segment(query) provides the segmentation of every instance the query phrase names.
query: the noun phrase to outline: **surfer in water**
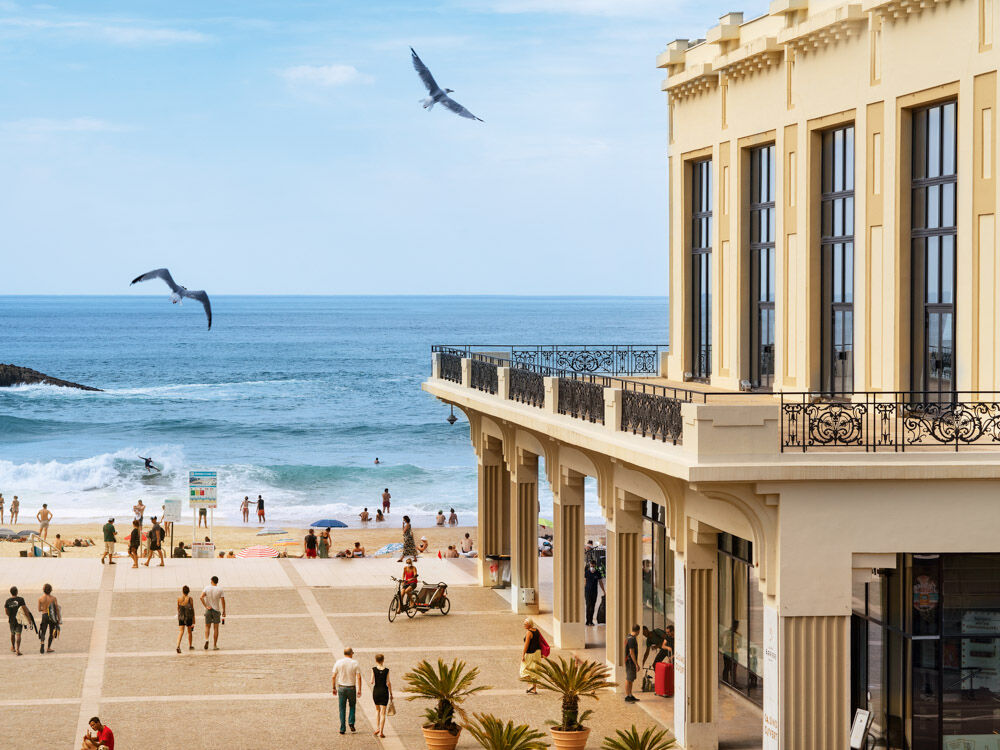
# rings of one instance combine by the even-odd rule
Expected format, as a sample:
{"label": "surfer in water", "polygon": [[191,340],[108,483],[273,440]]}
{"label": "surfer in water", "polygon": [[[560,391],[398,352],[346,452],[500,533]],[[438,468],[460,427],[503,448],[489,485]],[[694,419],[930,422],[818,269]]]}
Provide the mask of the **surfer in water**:
{"label": "surfer in water", "polygon": [[155,466],[151,457],[147,457],[137,456],[144,461],[144,466],[147,472],[148,473],[152,473],[155,469],[155,471],[160,472],[161,471],[160,467]]}

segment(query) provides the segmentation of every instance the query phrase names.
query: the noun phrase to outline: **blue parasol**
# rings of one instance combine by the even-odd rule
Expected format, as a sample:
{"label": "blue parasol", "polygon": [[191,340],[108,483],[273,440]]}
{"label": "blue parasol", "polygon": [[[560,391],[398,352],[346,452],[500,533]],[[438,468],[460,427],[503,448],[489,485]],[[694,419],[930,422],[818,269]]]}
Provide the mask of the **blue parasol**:
{"label": "blue parasol", "polygon": [[389,543],[378,549],[373,555],[377,557],[386,554],[393,554],[403,549],[403,543]]}
{"label": "blue parasol", "polygon": [[310,527],[346,528],[348,527],[346,523],[335,519],[322,519],[310,524]]}

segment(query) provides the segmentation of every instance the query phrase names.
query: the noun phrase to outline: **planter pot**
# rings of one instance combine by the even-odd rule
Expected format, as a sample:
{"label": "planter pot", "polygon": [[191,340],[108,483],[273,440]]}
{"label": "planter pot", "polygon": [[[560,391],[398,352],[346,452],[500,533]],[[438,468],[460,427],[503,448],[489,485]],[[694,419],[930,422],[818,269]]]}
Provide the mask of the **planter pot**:
{"label": "planter pot", "polygon": [[554,729],[550,729],[553,741],[553,746],[558,750],[584,750],[591,730],[587,727],[579,731],[563,731]]}
{"label": "planter pot", "polygon": [[437,730],[424,727],[422,730],[428,750],[454,750],[458,742],[461,731],[460,729],[458,733],[454,734],[446,730]]}

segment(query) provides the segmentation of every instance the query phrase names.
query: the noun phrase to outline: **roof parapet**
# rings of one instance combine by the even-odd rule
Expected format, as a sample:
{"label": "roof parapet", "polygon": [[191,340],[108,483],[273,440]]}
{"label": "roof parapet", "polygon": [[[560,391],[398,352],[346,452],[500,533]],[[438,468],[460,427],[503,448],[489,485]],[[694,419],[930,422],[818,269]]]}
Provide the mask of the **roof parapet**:
{"label": "roof parapet", "polygon": [[743,21],[743,12],[732,12],[721,16],[719,24],[709,29],[706,35],[706,41],[709,43],[720,43],[739,39],[739,28]]}

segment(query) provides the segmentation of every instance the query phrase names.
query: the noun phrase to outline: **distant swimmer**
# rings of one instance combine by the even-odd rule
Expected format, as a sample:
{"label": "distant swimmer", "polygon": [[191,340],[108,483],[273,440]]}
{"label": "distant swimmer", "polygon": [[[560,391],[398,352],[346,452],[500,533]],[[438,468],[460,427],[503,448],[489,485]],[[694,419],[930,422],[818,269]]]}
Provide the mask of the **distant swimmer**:
{"label": "distant swimmer", "polygon": [[378,457],[375,457],[374,462],[375,465],[379,465],[381,463]]}
{"label": "distant swimmer", "polygon": [[158,472],[163,470],[159,467],[155,466],[151,457],[147,457],[137,456],[144,461],[144,467],[148,473],[154,470]]}

